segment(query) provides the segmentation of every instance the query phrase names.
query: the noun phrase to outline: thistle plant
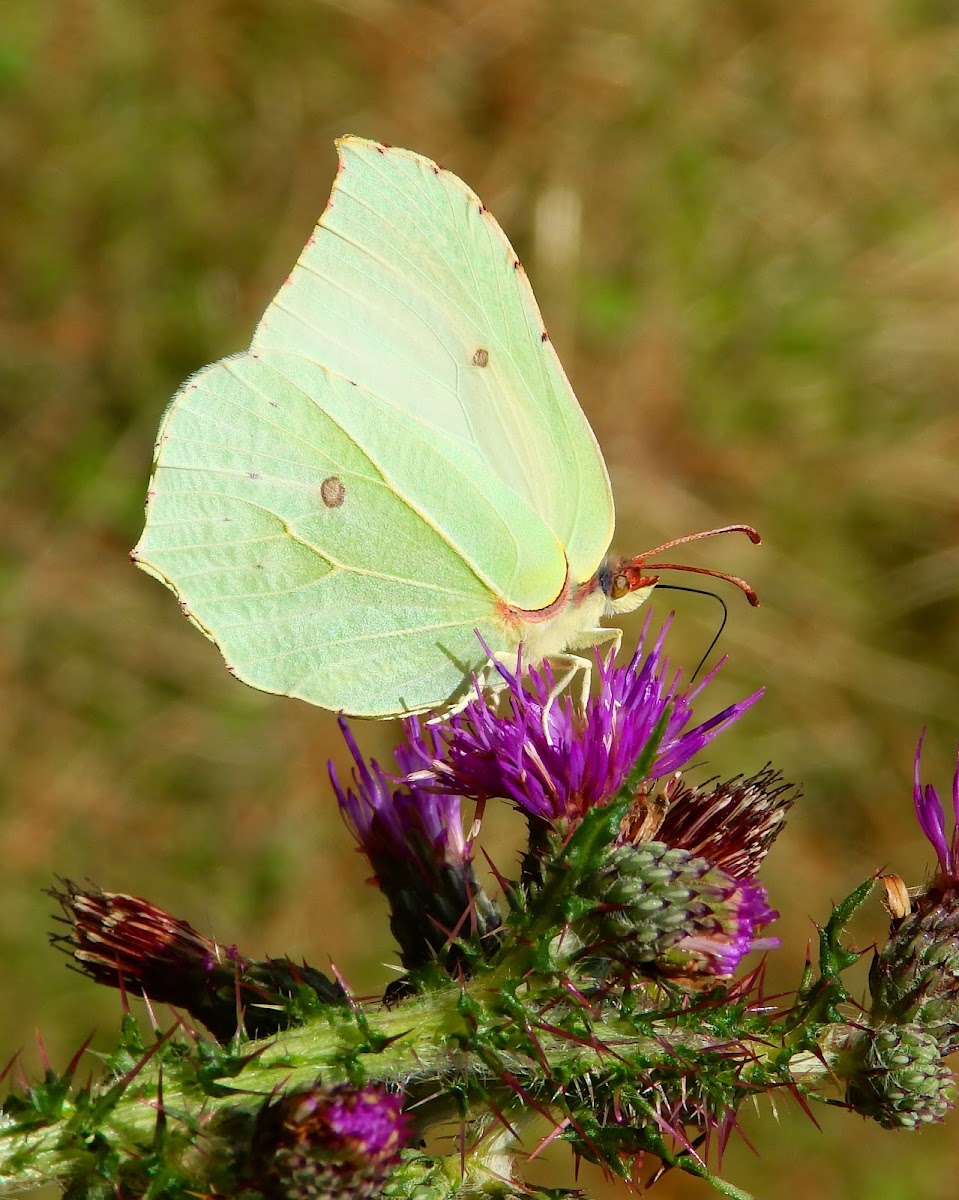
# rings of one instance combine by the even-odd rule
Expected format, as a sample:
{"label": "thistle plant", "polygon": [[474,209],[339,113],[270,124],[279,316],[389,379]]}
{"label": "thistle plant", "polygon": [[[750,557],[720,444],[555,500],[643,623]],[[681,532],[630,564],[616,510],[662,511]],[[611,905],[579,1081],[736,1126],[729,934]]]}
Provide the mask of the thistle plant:
{"label": "thistle plant", "polygon": [[[709,778],[702,765],[709,743],[735,726],[761,697],[758,692],[704,719],[699,714],[713,676],[687,687],[648,628],[630,663],[599,663],[598,690],[582,711],[555,690],[548,667],[519,676],[499,666],[503,687],[494,706],[479,695],[442,724],[409,718],[392,765],[366,761],[348,724],[340,723],[354,764],[347,779],[330,769],[336,800],[386,899],[404,973],[375,998],[356,997],[342,980],[285,959],[254,960],[142,899],[62,882],[52,890],[63,911],[54,941],[89,978],[122,993],[122,1029],[99,1079],[79,1083],[84,1046],[64,1069],[30,1080],[13,1061],[0,1126],[0,1188],[10,1192],[57,1179],[72,1200],[100,1197],[437,1200],[556,1196],[532,1183],[527,1162],[552,1142],[640,1187],[668,1169],[692,1173],[728,1197],[746,1194],[716,1172],[743,1103],[767,1093],[790,1096],[807,1112],[817,1102],[843,1106],[891,1128],[912,1129],[944,1118],[956,1094],[945,1058],[959,1043],[959,832],[947,836],[944,805],[915,762],[914,805],[939,866],[928,884],[913,892],[896,875],[882,877],[891,918],[887,942],[874,949],[865,1004],[846,975],[861,955],[846,944],[845,927],[881,881],[869,878],[829,914],[793,996],[768,997],[764,990],[764,958],[779,945],[760,868],[799,792],[769,764],[729,779]],[[516,871],[495,864],[489,887],[478,868],[484,809],[505,801],[523,815],[529,835]],[[951,805],[959,823],[959,773]]]}

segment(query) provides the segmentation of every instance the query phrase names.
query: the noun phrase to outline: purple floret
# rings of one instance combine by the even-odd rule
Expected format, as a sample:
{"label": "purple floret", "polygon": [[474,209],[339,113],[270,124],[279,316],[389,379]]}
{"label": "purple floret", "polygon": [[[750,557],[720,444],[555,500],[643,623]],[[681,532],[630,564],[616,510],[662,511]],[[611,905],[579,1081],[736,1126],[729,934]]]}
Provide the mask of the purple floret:
{"label": "purple floret", "polygon": [[644,657],[645,632],[629,664],[617,667],[609,660],[598,664],[599,694],[588,699],[584,713],[575,707],[569,696],[552,697],[554,678],[548,665],[526,672],[526,689],[517,674],[496,665],[505,684],[508,711],[499,714],[480,696],[451,718],[441,735],[445,752],[439,754],[421,735],[421,727],[414,717],[406,722],[411,758],[420,760],[407,781],[476,800],[498,797],[507,799],[528,816],[541,822],[576,821],[590,808],[608,802],[620,788],[668,710],[666,726],[646,782],[672,774],[697,755],[712,738],[736,721],[762,694],[761,690],[690,729],[693,701],[713,678],[718,667],[696,688],[680,690],[680,672],[669,675],[669,663],[661,652],[668,624]]}

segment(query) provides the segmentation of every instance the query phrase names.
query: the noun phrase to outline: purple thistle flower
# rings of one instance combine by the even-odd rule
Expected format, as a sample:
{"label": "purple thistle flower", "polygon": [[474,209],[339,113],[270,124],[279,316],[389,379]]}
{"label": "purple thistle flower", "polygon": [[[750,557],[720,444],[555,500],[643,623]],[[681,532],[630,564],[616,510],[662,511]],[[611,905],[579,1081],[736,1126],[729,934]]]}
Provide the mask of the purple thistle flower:
{"label": "purple thistle flower", "polygon": [[936,853],[944,881],[959,882],[959,761],[953,778],[952,799],[954,827],[951,839],[947,841],[945,830],[945,816],[944,807],[934,786],[930,784],[923,786],[920,779],[920,762],[925,730],[923,730],[918,742],[914,763],[914,784],[913,795],[915,810],[920,826]]}
{"label": "purple thistle flower", "polygon": [[403,1149],[413,1140],[413,1125],[403,1108],[403,1097],[376,1083],[358,1087],[348,1084],[326,1087],[319,1083],[310,1089],[294,1092],[267,1102],[258,1114],[253,1135],[252,1178],[248,1181],[269,1196],[337,1196],[347,1200],[370,1200],[380,1194]]}
{"label": "purple thistle flower", "polygon": [[688,934],[676,947],[694,956],[703,972],[727,976],[735,972],[743,955],[779,946],[778,937],[758,937],[759,931],[778,917],[757,877],[760,866],[783,825],[786,814],[796,797],[795,790],[768,766],[748,778],[741,776],[722,782],[711,781],[698,787],[689,787],[678,774],[669,779],[661,790],[638,794],[622,828],[621,840],[639,845],[653,838],[675,850],[682,850],[712,865],[714,897],[708,918],[699,925],[691,920]]}
{"label": "purple thistle flower", "polygon": [[[461,798],[454,794],[431,791],[415,786],[398,787],[394,779],[385,773],[376,761],[365,762],[345,719],[339,718],[340,729],[355,763],[351,773],[355,790],[341,786],[333,763],[329,764],[330,777],[344,818],[377,875],[394,871],[398,857],[429,881],[443,865],[456,870],[471,862],[471,844],[464,838],[461,814]],[[418,759],[413,750],[401,745],[394,752],[400,775],[408,775]],[[434,729],[419,731],[417,749],[419,753],[437,752],[441,745]]]}
{"label": "purple thistle flower", "polygon": [[584,949],[574,948],[574,955],[599,962],[601,979],[618,973],[622,967],[639,969],[642,973],[690,980],[705,976],[733,975],[745,954],[778,946],[778,938],[759,938],[759,932],[779,915],[769,907],[765,890],[756,878],[738,879],[706,857],[658,839],[651,841],[614,843],[592,876],[580,888],[570,929]]}
{"label": "purple thistle flower", "polygon": [[396,1154],[397,1148],[409,1139],[410,1122],[403,1112],[403,1099],[399,1094],[387,1092],[382,1086],[371,1085],[354,1091],[337,1088],[337,1097],[327,1107],[326,1120],[331,1131],[361,1151],[365,1156],[379,1160]]}
{"label": "purple thistle flower", "polygon": [[677,943],[675,949],[699,960],[701,973],[725,976],[734,974],[744,956],[755,951],[762,951],[779,947],[779,937],[758,937],[759,931],[778,918],[779,913],[770,907],[765,888],[757,879],[737,882],[729,891],[721,908],[722,919],[715,919],[715,930],[706,934],[693,933],[686,936]]}
{"label": "purple thistle flower", "polygon": [[943,1056],[959,1048],[959,768],[953,780],[953,810],[956,823],[951,839],[947,839],[944,807],[934,786],[920,783],[920,759],[925,734],[923,730],[915,754],[913,800],[919,824],[936,853],[940,869],[927,886],[911,896],[898,876],[885,876],[892,917],[889,940],[876,953],[869,975],[875,1022],[916,1023],[928,1034],[934,1034]]}
{"label": "purple thistle flower", "polygon": [[661,654],[668,621],[646,656],[643,651],[649,620],[630,663],[617,667],[608,659],[598,663],[599,693],[587,700],[585,712],[578,710],[568,696],[551,698],[554,679],[549,667],[526,672],[527,689],[518,675],[497,664],[510,710],[501,716],[479,696],[450,719],[441,735],[445,753],[438,753],[435,736],[426,741],[415,717],[406,722],[411,759],[419,765],[406,776],[408,783],[481,801],[493,797],[506,798],[536,823],[578,822],[589,809],[613,799],[668,710],[666,726],[647,781],[672,774],[702,750],[711,739],[738,719],[762,694],[761,690],[690,729],[693,701],[716,674],[717,666],[695,689],[680,690],[680,672],[669,677],[668,660]]}
{"label": "purple thistle flower", "polygon": [[[373,869],[376,881],[391,906],[391,928],[400,946],[404,965],[411,970],[448,949],[451,939],[475,933],[482,937],[499,925],[499,914],[483,892],[473,872],[471,842],[464,836],[459,796],[411,785],[399,785],[374,761],[366,764],[345,720],[340,718],[340,727],[355,764],[351,772],[353,788],[343,787],[331,762],[328,770],[344,818]],[[415,747],[400,746],[393,752],[400,775],[408,775],[423,753],[437,754],[442,747],[435,729],[417,729]]]}

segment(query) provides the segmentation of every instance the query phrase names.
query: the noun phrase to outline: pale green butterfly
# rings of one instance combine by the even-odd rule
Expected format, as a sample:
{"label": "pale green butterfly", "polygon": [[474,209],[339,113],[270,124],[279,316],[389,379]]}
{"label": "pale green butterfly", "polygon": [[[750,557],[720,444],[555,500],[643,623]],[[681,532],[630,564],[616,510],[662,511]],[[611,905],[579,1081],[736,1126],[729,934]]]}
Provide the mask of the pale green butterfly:
{"label": "pale green butterfly", "polygon": [[657,584],[644,561],[676,541],[628,561],[606,558],[615,520],[609,480],[600,449],[551,345],[524,270],[500,227],[477,197],[459,178],[415,153],[347,136],[339,141],[339,170],[327,208],[288,279],[264,314],[248,350],[217,362],[188,379],[168,407],[159,432],[143,534],[131,557],[175,592],[185,613],[220,649],[234,675],[253,686],[354,715],[378,718],[451,706],[469,690],[471,673],[495,681],[486,653],[511,666],[549,661],[558,667],[557,690],[582,668],[585,697],[590,663],[572,652],[598,645],[619,646],[622,630],[600,626],[602,618],[638,608]]}

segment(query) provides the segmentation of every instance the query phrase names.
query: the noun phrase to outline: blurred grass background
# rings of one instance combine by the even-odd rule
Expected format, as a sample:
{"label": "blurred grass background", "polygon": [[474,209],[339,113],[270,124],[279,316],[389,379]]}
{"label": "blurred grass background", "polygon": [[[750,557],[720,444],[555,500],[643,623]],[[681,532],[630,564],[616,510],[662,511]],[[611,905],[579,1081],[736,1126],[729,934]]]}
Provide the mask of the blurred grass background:
{"label": "blurred grass background", "polygon": [[[155,430],[165,401],[189,371],[243,346],[323,208],[336,166],[332,138],[347,131],[418,149],[464,176],[498,217],[527,266],[556,345],[607,455],[618,504],[617,549],[635,552],[671,536],[733,519],[755,523],[766,539],[760,552],[734,540],[705,546],[689,557],[746,575],[763,596],[757,613],[732,594],[723,647],[733,658],[711,695],[716,706],[762,683],[768,696],[712,756],[715,767],[750,771],[771,759],[806,792],[766,870],[785,945],[770,964],[774,986],[794,986],[814,920],[877,866],[920,882],[930,855],[911,818],[910,769],[918,728],[928,725],[926,774],[947,790],[958,732],[959,444],[959,7],[947,0],[727,0],[611,0],[603,4],[525,0],[5,0],[0,17],[0,161],[2,172],[0,339],[2,619],[0,642],[3,868],[0,872],[0,1059],[21,1045],[35,1068],[34,1026],[60,1064],[94,1025],[104,1046],[119,1019],[119,999],[72,974],[45,941],[53,905],[40,891],[56,872],[147,897],[251,954],[288,952],[324,967],[329,954],[359,991],[381,988],[392,956],[381,905],[334,811],[323,764],[340,752],[331,715],[240,687],[162,589],[126,561],[139,529]],[[957,1123],[916,1135],[890,1134],[839,1111],[817,1108],[822,1134],[787,1101],[774,1121],[765,1102],[745,1124],[762,1157],[734,1144],[725,1171],[761,1197],[954,1197]],[[716,627],[713,605],[668,593],[656,606],[680,610],[673,655],[694,666]],[[367,724],[358,733],[367,751],[386,754],[394,730]],[[706,1196],[696,1181],[666,1178],[657,1195]],[[884,928],[878,902],[855,932],[864,946]]]}

